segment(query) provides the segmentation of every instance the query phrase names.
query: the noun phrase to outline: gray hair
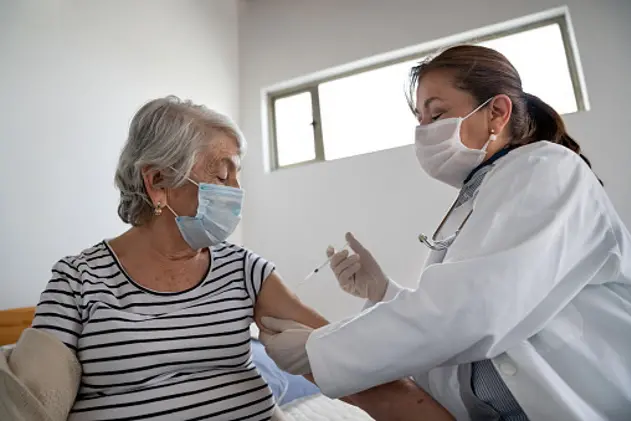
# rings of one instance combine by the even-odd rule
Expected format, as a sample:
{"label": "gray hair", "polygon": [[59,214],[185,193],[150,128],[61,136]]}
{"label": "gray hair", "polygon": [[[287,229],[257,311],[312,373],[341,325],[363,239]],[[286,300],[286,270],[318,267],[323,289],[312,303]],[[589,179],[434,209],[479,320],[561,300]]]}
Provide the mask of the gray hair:
{"label": "gray hair", "polygon": [[136,113],[131,123],[127,140],[120,155],[115,177],[115,183],[120,192],[120,200],[117,212],[122,220],[135,226],[141,225],[147,221],[154,207],[147,194],[142,172],[147,167],[162,172],[163,180],[156,187],[169,188],[178,187],[184,184],[189,176],[196,161],[199,152],[203,150],[217,133],[224,133],[236,140],[241,155],[245,154],[245,140],[239,128],[229,117],[201,105],[197,105],[188,100],[184,101],[174,96],[169,96],[149,101]]}

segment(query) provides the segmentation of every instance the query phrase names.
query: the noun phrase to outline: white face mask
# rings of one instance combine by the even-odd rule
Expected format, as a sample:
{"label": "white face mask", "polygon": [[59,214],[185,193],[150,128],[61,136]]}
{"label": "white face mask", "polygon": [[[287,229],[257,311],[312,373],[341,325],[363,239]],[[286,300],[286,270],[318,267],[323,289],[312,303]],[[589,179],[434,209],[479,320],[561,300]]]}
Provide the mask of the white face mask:
{"label": "white face mask", "polygon": [[481,150],[468,148],[461,142],[460,129],[463,121],[468,118],[490,102],[494,98],[490,98],[464,117],[449,118],[424,125],[416,126],[415,139],[416,155],[421,166],[427,174],[436,179],[457,188],[461,188],[466,178],[476,167],[482,163],[486,155],[486,149],[491,139],[485,143]]}

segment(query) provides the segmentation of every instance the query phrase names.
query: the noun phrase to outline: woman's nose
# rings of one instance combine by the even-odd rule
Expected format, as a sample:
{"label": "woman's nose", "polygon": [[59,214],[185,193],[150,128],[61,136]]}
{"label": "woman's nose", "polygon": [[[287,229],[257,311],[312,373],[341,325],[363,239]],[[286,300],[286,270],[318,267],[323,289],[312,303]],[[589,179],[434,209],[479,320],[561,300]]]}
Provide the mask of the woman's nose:
{"label": "woman's nose", "polygon": [[230,180],[229,185],[229,186],[234,188],[238,188],[240,189],[241,187],[239,179],[235,178],[234,178]]}

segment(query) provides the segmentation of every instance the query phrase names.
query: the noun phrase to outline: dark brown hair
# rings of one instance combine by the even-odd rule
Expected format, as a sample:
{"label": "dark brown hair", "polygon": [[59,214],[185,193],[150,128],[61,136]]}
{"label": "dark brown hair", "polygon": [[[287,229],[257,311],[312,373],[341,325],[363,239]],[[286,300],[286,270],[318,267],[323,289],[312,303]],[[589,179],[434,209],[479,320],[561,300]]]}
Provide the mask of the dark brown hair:
{"label": "dark brown hair", "polygon": [[553,108],[536,96],[523,92],[520,74],[503,54],[489,48],[472,45],[462,45],[449,48],[432,58],[427,59],[411,69],[409,89],[407,97],[411,110],[416,113],[414,101],[415,92],[419,82],[428,73],[437,70],[449,71],[454,78],[456,87],[471,94],[479,105],[492,97],[502,94],[507,95],[512,102],[512,113],[509,123],[510,136],[509,147],[517,147],[543,140],[563,145],[578,154],[591,168],[591,163],[582,153],[579,144],[567,133],[565,124],[561,117]]}

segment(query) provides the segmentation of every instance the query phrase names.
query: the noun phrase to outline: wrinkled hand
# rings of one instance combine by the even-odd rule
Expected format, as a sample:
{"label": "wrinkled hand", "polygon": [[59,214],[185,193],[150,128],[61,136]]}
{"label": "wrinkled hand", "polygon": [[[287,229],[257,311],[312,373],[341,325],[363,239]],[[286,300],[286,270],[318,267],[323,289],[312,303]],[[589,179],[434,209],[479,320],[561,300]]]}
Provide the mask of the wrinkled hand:
{"label": "wrinkled hand", "polygon": [[263,317],[261,321],[264,328],[259,335],[259,339],[263,344],[269,357],[284,371],[296,375],[303,375],[311,373],[311,370],[306,350],[306,343],[313,329],[291,320],[286,320],[267,317]]}
{"label": "wrinkled hand", "polygon": [[351,294],[374,302],[378,302],[382,300],[388,287],[388,279],[377,262],[371,254],[351,233],[346,233],[346,239],[350,247],[356,253],[349,256],[347,249],[336,253],[331,245],[327,250],[327,256],[331,258],[330,265],[342,289]]}

